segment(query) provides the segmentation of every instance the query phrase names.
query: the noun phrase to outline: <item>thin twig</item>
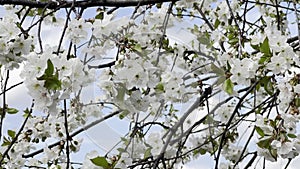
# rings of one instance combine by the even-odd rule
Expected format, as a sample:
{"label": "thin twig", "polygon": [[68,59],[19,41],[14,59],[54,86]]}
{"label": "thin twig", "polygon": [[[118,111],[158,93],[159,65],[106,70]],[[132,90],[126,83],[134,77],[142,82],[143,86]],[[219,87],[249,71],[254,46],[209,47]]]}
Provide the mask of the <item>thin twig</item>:
{"label": "thin twig", "polygon": [[297,4],[296,0],[293,0],[293,3],[295,15],[297,24],[298,32],[298,42],[299,40],[298,45],[300,45],[300,21],[299,16],[297,12]]}
{"label": "thin twig", "polygon": [[157,55],[156,66],[159,62],[159,59],[161,54],[161,50],[163,46],[163,41],[166,35],[166,31],[170,16],[171,12],[172,12],[173,6],[175,3],[175,1],[172,1],[172,3],[170,3],[169,7],[164,19],[162,27],[162,31],[163,31],[159,42],[158,57]]}
{"label": "thin twig", "polygon": [[61,37],[58,45],[57,52],[56,54],[58,55],[59,54],[63,39],[64,39],[65,35],[68,25],[68,24],[72,10],[74,9],[72,8],[67,12],[65,24],[63,29]]}
{"label": "thin twig", "polygon": [[3,104],[1,117],[0,124],[0,141],[2,137],[2,135],[3,121],[6,114],[7,107],[6,100],[6,90],[9,77],[9,70],[7,70],[6,73],[6,78],[4,82],[3,95]]}
{"label": "thin twig", "polygon": [[275,0],[276,15],[277,23],[277,29],[280,30],[281,19],[280,16],[279,9],[279,5],[277,0]]}
{"label": "thin twig", "polygon": [[253,156],[244,168],[244,169],[248,169],[250,166],[251,168],[251,166],[257,157],[257,151],[256,153],[255,151]]}
{"label": "thin twig", "polygon": [[19,86],[20,85],[24,83],[22,82],[20,82],[16,84],[11,86],[5,90],[0,93],[0,95],[4,94],[4,92],[6,92],[14,88],[15,87]]}
{"label": "thin twig", "polygon": [[287,163],[285,167],[283,168],[286,169],[287,169],[290,164],[292,160],[292,158],[289,158]]}
{"label": "thin twig", "polygon": [[18,139],[18,138],[24,129],[25,126],[28,120],[32,113],[34,104],[33,102],[32,104],[28,114],[27,115],[22,125],[17,133],[10,143],[8,147],[4,152],[1,157],[0,164],[2,163],[4,159],[8,154],[8,153],[12,147],[16,142]]}
{"label": "thin twig", "polygon": [[171,140],[174,135],[180,126],[182,126],[182,125],[187,117],[200,105],[206,100],[211,93],[207,92],[204,92],[190,107],[182,116],[176,124],[169,130],[170,132],[160,152],[160,153],[155,161],[154,166],[154,168],[158,168],[157,167],[159,163],[159,162],[164,155],[165,152],[167,148],[171,142]]}
{"label": "thin twig", "polygon": [[68,124],[68,119],[67,108],[67,104],[65,99],[64,101],[64,112],[63,110],[64,116],[64,124],[66,136],[66,152],[67,160],[66,169],[69,169],[70,165],[69,167],[70,161],[70,151],[69,142],[71,138],[69,133]]}
{"label": "thin twig", "polygon": [[241,30],[239,27],[239,25],[237,21],[236,17],[233,12],[231,7],[230,4],[229,0],[226,0],[227,5],[230,12],[230,14],[232,18],[235,23],[236,27],[237,27],[239,36],[238,41],[238,46],[239,44],[238,49],[239,58],[241,58],[242,54],[242,45],[243,47],[242,42],[242,38],[243,38]]}
{"label": "thin twig", "polygon": [[[93,127],[98,124],[99,124],[104,121],[115,116],[116,115],[117,115],[122,111],[116,111],[103,117],[99,119],[94,121],[87,125],[70,134],[70,136],[71,138],[91,128],[92,127]],[[22,155],[23,158],[28,158],[33,157],[43,152],[44,151],[43,147],[42,149],[37,150],[31,153]],[[61,140],[58,141],[54,143],[49,145],[48,148],[50,149],[61,144]]]}
{"label": "thin twig", "polygon": [[218,151],[217,156],[215,163],[215,169],[218,169],[218,165],[221,153],[223,147],[223,143],[224,143],[227,131],[229,129],[230,125],[236,114],[237,112],[238,114],[238,109],[239,109],[243,101],[248,95],[255,87],[258,83],[258,81],[256,81],[240,99],[239,101],[235,107],[235,108],[231,116],[226,124],[224,131],[222,134],[222,136],[220,142]]}

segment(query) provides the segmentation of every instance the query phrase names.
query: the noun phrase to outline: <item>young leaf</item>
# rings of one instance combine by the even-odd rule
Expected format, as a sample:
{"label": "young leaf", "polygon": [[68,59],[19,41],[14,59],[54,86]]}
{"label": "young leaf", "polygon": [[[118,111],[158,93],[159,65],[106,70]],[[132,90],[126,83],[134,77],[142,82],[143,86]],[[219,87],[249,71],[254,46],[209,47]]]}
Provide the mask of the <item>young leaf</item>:
{"label": "young leaf", "polygon": [[274,89],[273,84],[271,81],[271,77],[266,76],[262,78],[260,84],[261,82],[261,84],[264,88],[266,92],[270,95],[272,95],[274,93]]}
{"label": "young leaf", "polygon": [[216,19],[215,23],[214,24],[214,28],[218,28],[218,27],[220,24],[221,23],[220,20]]}
{"label": "young leaf", "polygon": [[266,136],[265,135],[263,131],[260,127],[256,126],[255,125],[255,129],[258,134],[262,137]]}
{"label": "young leaf", "polygon": [[298,97],[296,98],[295,98],[294,102],[296,107],[300,107],[300,98]]}
{"label": "young leaf", "polygon": [[105,157],[102,157],[98,156],[98,157],[91,159],[92,163],[96,165],[97,166],[103,167],[104,169],[108,169],[109,167],[110,166]]}
{"label": "young leaf", "polygon": [[210,43],[210,40],[204,35],[201,36],[196,39],[198,40],[200,44],[207,45]]}
{"label": "young leaf", "polygon": [[12,130],[8,130],[7,133],[11,138],[14,138],[16,133],[16,132]]}
{"label": "young leaf", "polygon": [[102,11],[100,11],[95,17],[95,19],[98,19],[103,20],[104,16],[104,12]]}
{"label": "young leaf", "polygon": [[223,76],[225,73],[226,72],[222,69],[218,67],[213,63],[211,64],[211,68],[213,72],[214,73],[219,76]]}
{"label": "young leaf", "polygon": [[261,52],[268,56],[272,55],[271,54],[269,43],[268,38],[266,37],[261,45],[259,49],[260,49]]}
{"label": "young leaf", "polygon": [[4,139],[2,145],[1,143],[2,148],[4,146],[9,146],[11,142],[9,139],[4,136],[3,139]]}
{"label": "young leaf", "polygon": [[121,83],[116,86],[117,93],[116,100],[121,102],[125,101],[124,100],[126,89],[123,84],[121,84]]}
{"label": "young leaf", "polygon": [[144,154],[144,159],[145,159],[151,156],[151,148],[147,148]]}
{"label": "young leaf", "polygon": [[200,147],[199,152],[201,155],[205,155],[207,151],[206,149],[202,148],[201,149]]}
{"label": "young leaf", "polygon": [[8,114],[15,114],[19,111],[17,109],[13,108],[7,108],[6,111]]}
{"label": "young leaf", "polygon": [[140,44],[134,44],[136,45],[132,48],[133,50],[138,52],[141,53],[143,52],[142,48]]}
{"label": "young leaf", "polygon": [[234,85],[230,79],[227,79],[224,84],[224,91],[228,93],[230,95],[232,95],[234,92],[233,87],[234,89]]}
{"label": "young leaf", "polygon": [[223,84],[226,79],[226,77],[224,76],[220,76],[215,83],[215,86],[220,86],[218,85]]}
{"label": "young leaf", "polygon": [[49,77],[46,79],[45,80],[44,87],[48,89],[49,90],[57,90],[61,89],[61,84],[62,84],[60,80],[57,78],[53,76],[54,77]]}
{"label": "young leaf", "polygon": [[290,133],[286,135],[289,137],[292,138],[296,138],[298,137],[294,134]]}
{"label": "young leaf", "polygon": [[271,143],[271,139],[269,137],[268,139],[260,140],[257,144],[260,148],[267,149],[269,148]]}
{"label": "young leaf", "polygon": [[157,93],[163,93],[164,91],[164,85],[162,83],[158,83],[155,88],[154,88]]}
{"label": "young leaf", "polygon": [[50,59],[48,59],[47,62],[47,67],[45,71],[45,75],[48,76],[49,76],[53,75],[54,71],[54,66]]}
{"label": "young leaf", "polygon": [[121,114],[119,116],[120,119],[126,118],[125,117],[129,114],[131,113],[127,110],[123,110]]}
{"label": "young leaf", "polygon": [[117,148],[117,151],[120,153],[122,153],[126,151],[125,149],[121,148]]}

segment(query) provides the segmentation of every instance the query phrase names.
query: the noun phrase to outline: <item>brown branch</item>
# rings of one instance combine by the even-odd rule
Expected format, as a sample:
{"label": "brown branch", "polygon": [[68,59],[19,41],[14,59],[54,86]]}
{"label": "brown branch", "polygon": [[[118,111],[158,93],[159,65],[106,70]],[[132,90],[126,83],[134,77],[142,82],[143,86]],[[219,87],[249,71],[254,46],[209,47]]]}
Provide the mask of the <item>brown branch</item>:
{"label": "brown branch", "polygon": [[52,1],[48,2],[35,1],[27,0],[0,0],[0,5],[18,5],[27,6],[31,8],[45,8],[50,9],[65,8],[69,8],[73,6],[74,4],[74,7],[81,7],[85,8],[92,7],[100,6],[117,7],[127,7],[141,5],[139,6],[146,5],[154,4],[157,3],[170,2],[173,0],[98,0],[78,1],[74,1],[76,2],[71,1],[55,2]]}

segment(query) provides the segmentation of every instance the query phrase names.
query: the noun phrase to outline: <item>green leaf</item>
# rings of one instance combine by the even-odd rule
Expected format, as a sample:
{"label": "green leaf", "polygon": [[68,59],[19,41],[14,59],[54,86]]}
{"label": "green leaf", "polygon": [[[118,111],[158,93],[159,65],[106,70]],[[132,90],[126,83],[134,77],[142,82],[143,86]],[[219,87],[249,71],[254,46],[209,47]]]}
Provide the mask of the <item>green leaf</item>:
{"label": "green leaf", "polygon": [[45,75],[49,76],[53,75],[54,71],[54,66],[50,59],[48,59],[47,62],[47,67],[45,71]]}
{"label": "green leaf", "polygon": [[222,76],[225,75],[225,71],[222,69],[218,67],[213,63],[211,64],[211,68],[213,72],[214,73],[218,75],[218,76]]}
{"label": "green leaf", "polygon": [[270,122],[269,123],[271,127],[276,128],[276,122],[273,120],[269,120]]}
{"label": "green leaf", "polygon": [[223,84],[226,79],[226,77],[224,76],[220,76],[217,80],[215,84],[216,86],[220,86],[218,85]]}
{"label": "green leaf", "polygon": [[126,92],[126,87],[125,89],[124,84],[120,83],[118,83],[117,85],[116,83],[116,87],[117,93],[116,100],[122,102],[124,101],[125,94]]}
{"label": "green leaf", "polygon": [[52,20],[52,22],[55,23],[57,22],[56,16],[55,18],[53,15]]}
{"label": "green leaf", "polygon": [[296,98],[295,98],[294,102],[296,107],[300,107],[300,98],[298,97]]}
{"label": "green leaf", "polygon": [[206,153],[207,151],[205,149],[201,148],[200,147],[199,152],[201,155],[207,154]]}
{"label": "green leaf", "polygon": [[271,155],[274,159],[276,161],[278,157],[278,154],[276,149],[270,149],[269,147],[269,151]]}
{"label": "green leaf", "polygon": [[163,7],[162,6],[162,3],[156,3],[156,7],[159,8]]}
{"label": "green leaf", "polygon": [[44,10],[45,9],[39,8],[37,10],[37,15],[42,15]]}
{"label": "green leaf", "polygon": [[154,88],[157,93],[163,93],[164,91],[164,85],[162,83],[158,83],[155,88]]}
{"label": "green leaf", "polygon": [[7,133],[11,138],[14,138],[16,133],[16,132],[12,130],[8,130]]}
{"label": "green leaf", "polygon": [[198,156],[199,154],[204,155],[207,153],[207,150],[203,148],[201,148],[194,150],[193,153],[194,156]]}
{"label": "green leaf", "polygon": [[294,134],[290,133],[286,135],[289,137],[292,138],[296,138],[298,137]]}
{"label": "green leaf", "polygon": [[140,53],[143,53],[143,50],[140,44],[135,44],[135,45],[132,49]]}
{"label": "green leaf", "polygon": [[258,51],[259,49],[259,45],[252,45],[251,43],[251,47],[256,50]]}
{"label": "green leaf", "polygon": [[168,49],[169,45],[169,40],[166,36],[164,39],[163,37],[162,44],[162,48],[164,49]]}
{"label": "green leaf", "polygon": [[30,115],[30,111],[27,107],[24,111],[23,117],[26,118]]}
{"label": "green leaf", "polygon": [[57,90],[61,89],[62,82],[61,84],[61,82],[58,78],[54,77],[50,77],[46,79],[44,85],[44,87],[48,89],[49,90]]}
{"label": "green leaf", "polygon": [[232,95],[234,92],[233,87],[234,89],[234,85],[230,79],[227,79],[225,82],[223,87],[225,92],[229,94],[230,95]]}
{"label": "green leaf", "polygon": [[98,19],[103,20],[104,16],[104,11],[100,11],[95,17],[95,19]]}
{"label": "green leaf", "polygon": [[210,44],[210,40],[205,36],[203,35],[197,38],[197,40],[198,40],[200,44],[206,45]]}
{"label": "green leaf", "polygon": [[48,59],[47,62],[47,68],[45,70],[44,74],[40,77],[37,78],[37,80],[45,80],[44,85],[44,87],[48,89],[49,90],[57,90],[61,89],[61,80],[60,82],[58,75],[58,71],[56,71],[55,75],[54,72],[54,66],[50,59]]}
{"label": "green leaf", "polygon": [[262,137],[266,136],[265,135],[263,131],[260,127],[256,126],[255,125],[255,129],[258,134]]}
{"label": "green leaf", "polygon": [[126,151],[124,148],[117,148],[117,151],[119,151],[119,153],[122,153]]}
{"label": "green leaf", "polygon": [[267,56],[271,56],[271,52],[269,44],[268,38],[266,37],[263,42],[260,46],[259,50],[261,50],[259,51],[263,53]]}
{"label": "green leaf", "polygon": [[144,154],[144,159],[145,159],[151,156],[151,148],[147,148]]}
{"label": "green leaf", "polygon": [[126,118],[125,117],[129,114],[131,113],[127,110],[123,110],[121,114],[119,116],[120,119]]}
{"label": "green leaf", "polygon": [[18,110],[14,108],[7,108],[6,111],[8,114],[14,114],[18,113]]}
{"label": "green leaf", "polygon": [[269,95],[273,95],[274,91],[274,89],[272,81],[271,82],[271,78],[272,77],[266,76],[262,78],[260,82],[262,86],[263,86],[265,90]]}
{"label": "green leaf", "polygon": [[9,139],[4,136],[3,139],[4,139],[2,144],[0,145],[3,146],[9,146],[11,142]]}
{"label": "green leaf", "polygon": [[218,28],[218,27],[220,24],[221,23],[220,20],[216,19],[214,24],[214,28]]}
{"label": "green leaf", "polygon": [[265,54],[262,56],[261,57],[258,62],[260,64],[264,64],[265,62],[269,62],[271,58],[271,56],[269,56]]}
{"label": "green leaf", "polygon": [[105,157],[102,157],[98,156],[98,157],[91,159],[92,163],[96,165],[97,166],[103,167],[104,169],[108,169],[110,166]]}
{"label": "green leaf", "polygon": [[268,139],[260,140],[257,144],[260,148],[267,149],[269,148],[271,143],[271,139],[269,137]]}

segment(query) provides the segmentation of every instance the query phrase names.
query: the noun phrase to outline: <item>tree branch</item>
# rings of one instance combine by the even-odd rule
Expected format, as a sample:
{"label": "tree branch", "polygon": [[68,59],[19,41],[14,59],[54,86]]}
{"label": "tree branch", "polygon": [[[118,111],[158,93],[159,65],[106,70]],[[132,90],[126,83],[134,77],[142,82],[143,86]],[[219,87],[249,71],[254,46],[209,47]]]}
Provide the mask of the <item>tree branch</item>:
{"label": "tree branch", "polygon": [[166,140],[162,148],[161,149],[160,153],[156,159],[154,163],[154,164],[153,168],[157,168],[160,160],[162,160],[163,157],[165,152],[166,152],[167,148],[171,142],[171,140],[174,135],[179,127],[183,124],[187,117],[207,99],[208,99],[209,95],[211,95],[211,88],[209,89],[207,88],[202,95],[198,98],[197,99],[188,109],[182,116],[178,121],[168,132],[166,136],[167,136]]}
{"label": "tree branch", "polygon": [[32,103],[31,107],[26,117],[19,130],[13,139],[10,143],[8,147],[4,152],[2,155],[1,160],[0,158],[0,163],[1,165],[6,156],[8,156],[9,151],[10,151],[13,146],[17,141],[19,136],[21,135],[23,130],[24,130],[25,126],[27,123],[27,122],[31,115],[33,110],[34,103]]}
{"label": "tree branch", "polygon": [[99,0],[79,1],[74,1],[76,2],[70,1],[56,2],[52,1],[48,2],[35,1],[27,0],[0,0],[0,5],[18,5],[27,6],[33,8],[43,8],[52,9],[65,8],[69,8],[73,6],[74,4],[74,7],[81,7],[85,8],[92,7],[100,6],[117,7],[125,7],[134,6],[141,5],[139,6],[146,5],[154,4],[157,3],[170,2],[173,0]]}
{"label": "tree branch", "polygon": [[[86,125],[87,126],[84,126],[71,134],[70,135],[71,138],[79,134],[100,123],[118,114],[123,111],[119,110],[121,111],[116,111],[101,118],[92,122],[91,123]],[[42,153],[44,150],[45,149],[40,149],[38,150],[28,154],[23,154],[22,157],[24,158],[28,158],[33,157],[38,154]],[[61,142],[61,140],[58,141],[48,146],[49,149],[54,148],[52,147],[58,146]]]}
{"label": "tree branch", "polygon": [[240,99],[236,106],[235,107],[235,108],[227,123],[226,124],[224,131],[222,134],[218,150],[217,155],[217,157],[215,161],[215,169],[218,169],[219,159],[221,154],[222,148],[223,150],[223,145],[225,141],[226,134],[230,127],[231,123],[242,104],[242,103],[244,100],[253,89],[255,88],[259,81],[256,81],[246,92]]}

